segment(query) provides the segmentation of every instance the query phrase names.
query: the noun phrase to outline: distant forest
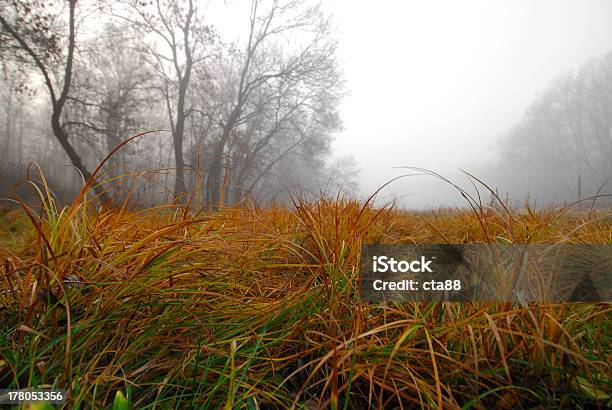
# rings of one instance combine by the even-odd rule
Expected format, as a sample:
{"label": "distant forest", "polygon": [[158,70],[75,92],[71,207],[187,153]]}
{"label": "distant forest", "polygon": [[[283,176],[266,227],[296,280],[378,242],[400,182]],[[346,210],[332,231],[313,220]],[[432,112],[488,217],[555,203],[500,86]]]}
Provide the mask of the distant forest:
{"label": "distant forest", "polygon": [[330,145],[333,135],[343,127],[337,108],[345,92],[342,72],[336,61],[336,43],[328,17],[317,7],[302,1],[252,1],[244,15],[236,15],[236,24],[243,37],[239,43],[232,42],[207,21],[205,3],[194,0],[41,1],[0,0],[0,51],[2,73],[0,115],[0,168],[3,190],[26,177],[26,169],[34,163],[41,167],[54,190],[68,197],[77,192],[99,163],[125,140],[144,131],[165,130],[133,139],[111,157],[95,180],[98,195],[106,200],[130,195],[144,205],[170,199],[189,198],[216,205],[234,204],[247,199],[257,203],[286,199],[287,190],[355,189],[356,165],[350,158],[331,158]]}
{"label": "distant forest", "polygon": [[582,199],[600,196],[595,205],[612,203],[609,196],[612,192],[612,52],[600,58],[590,60],[578,70],[558,78],[536,100],[528,109],[522,121],[513,128],[504,139],[499,149],[500,161],[491,171],[496,183],[515,198],[524,199],[530,196],[543,202],[571,202]]}

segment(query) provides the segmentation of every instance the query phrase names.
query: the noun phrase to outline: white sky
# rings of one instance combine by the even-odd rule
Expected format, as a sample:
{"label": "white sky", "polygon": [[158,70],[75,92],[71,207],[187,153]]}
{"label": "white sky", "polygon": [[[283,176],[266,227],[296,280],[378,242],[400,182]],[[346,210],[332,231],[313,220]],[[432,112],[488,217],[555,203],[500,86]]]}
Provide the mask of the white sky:
{"label": "white sky", "polygon": [[[431,0],[377,1],[323,0],[323,7],[333,14],[339,40],[339,58],[346,77],[349,94],[342,104],[341,113],[345,126],[333,146],[337,155],[353,155],[361,167],[360,182],[362,194],[368,194],[394,176],[401,174],[394,166],[418,166],[428,168],[456,179],[458,167],[477,172],[479,166],[494,159],[497,140],[516,123],[533,100],[555,77],[579,67],[588,59],[612,50],[612,0]],[[424,177],[395,183],[387,191],[387,196],[402,196],[407,206],[439,206],[452,201],[449,188]],[[238,24],[249,16],[235,10],[225,15],[225,26]]]}

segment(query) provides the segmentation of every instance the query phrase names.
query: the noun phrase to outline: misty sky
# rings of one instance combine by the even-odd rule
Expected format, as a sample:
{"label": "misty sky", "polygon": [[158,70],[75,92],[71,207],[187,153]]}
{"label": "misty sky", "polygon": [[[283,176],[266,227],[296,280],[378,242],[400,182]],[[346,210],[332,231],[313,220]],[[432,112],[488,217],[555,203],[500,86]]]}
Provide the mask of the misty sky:
{"label": "misty sky", "polygon": [[[402,173],[393,166],[418,166],[428,168],[460,181],[456,168],[460,167],[476,173],[495,158],[496,143],[522,116],[526,108],[557,76],[579,67],[587,60],[612,50],[612,0],[515,0],[379,1],[323,0],[323,7],[333,14],[339,40],[339,57],[346,77],[349,94],[342,105],[341,112],[345,127],[333,145],[337,155],[353,155],[360,165],[360,187],[363,195],[368,194],[394,176]],[[460,202],[448,187],[429,178],[420,177],[394,183],[380,199],[398,196],[406,206],[436,206]],[[216,16],[223,23],[218,27],[223,31],[239,23],[239,16],[249,17],[229,2],[230,10]]]}

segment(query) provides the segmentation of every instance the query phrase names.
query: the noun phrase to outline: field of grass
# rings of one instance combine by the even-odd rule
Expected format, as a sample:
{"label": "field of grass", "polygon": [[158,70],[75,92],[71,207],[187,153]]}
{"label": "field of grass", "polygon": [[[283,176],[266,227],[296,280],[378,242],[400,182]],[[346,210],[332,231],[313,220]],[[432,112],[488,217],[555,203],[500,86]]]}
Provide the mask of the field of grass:
{"label": "field of grass", "polygon": [[264,209],[236,207],[210,213],[171,205],[144,210],[101,209],[80,200],[60,210],[44,192],[42,209],[5,211],[0,220],[0,389],[47,385],[68,389],[69,408],[111,407],[118,393],[125,396],[130,408],[357,408],[604,408],[611,404],[611,337],[610,304],[542,304],[523,307],[507,303],[417,303],[368,305],[360,302],[357,283],[361,243],[579,243],[612,244],[612,222],[610,210],[544,209],[507,210],[501,207],[402,213],[392,207],[378,208],[353,200],[323,196],[314,202],[296,200],[296,207],[271,206]]}

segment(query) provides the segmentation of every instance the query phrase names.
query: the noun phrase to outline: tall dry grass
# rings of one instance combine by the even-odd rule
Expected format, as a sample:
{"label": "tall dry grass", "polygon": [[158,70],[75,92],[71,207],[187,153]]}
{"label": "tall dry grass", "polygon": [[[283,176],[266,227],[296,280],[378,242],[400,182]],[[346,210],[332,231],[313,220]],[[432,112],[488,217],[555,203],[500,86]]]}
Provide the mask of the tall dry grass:
{"label": "tall dry grass", "polygon": [[404,213],[391,207],[376,208],[347,198],[322,196],[316,201],[295,200],[295,207],[226,208],[214,213],[172,205],[133,211],[124,206],[101,210],[82,194],[68,207],[59,207],[45,186],[40,187],[41,208],[6,212],[0,230],[0,389],[47,385],[69,390],[69,408],[109,407],[121,391],[132,408],[377,408],[573,408],[610,405],[610,306],[606,304],[534,304],[523,308],[509,303],[418,303],[367,305],[360,302],[357,282],[361,243],[560,243],[612,244],[612,221],[609,211],[488,207],[476,201],[473,208]]}

